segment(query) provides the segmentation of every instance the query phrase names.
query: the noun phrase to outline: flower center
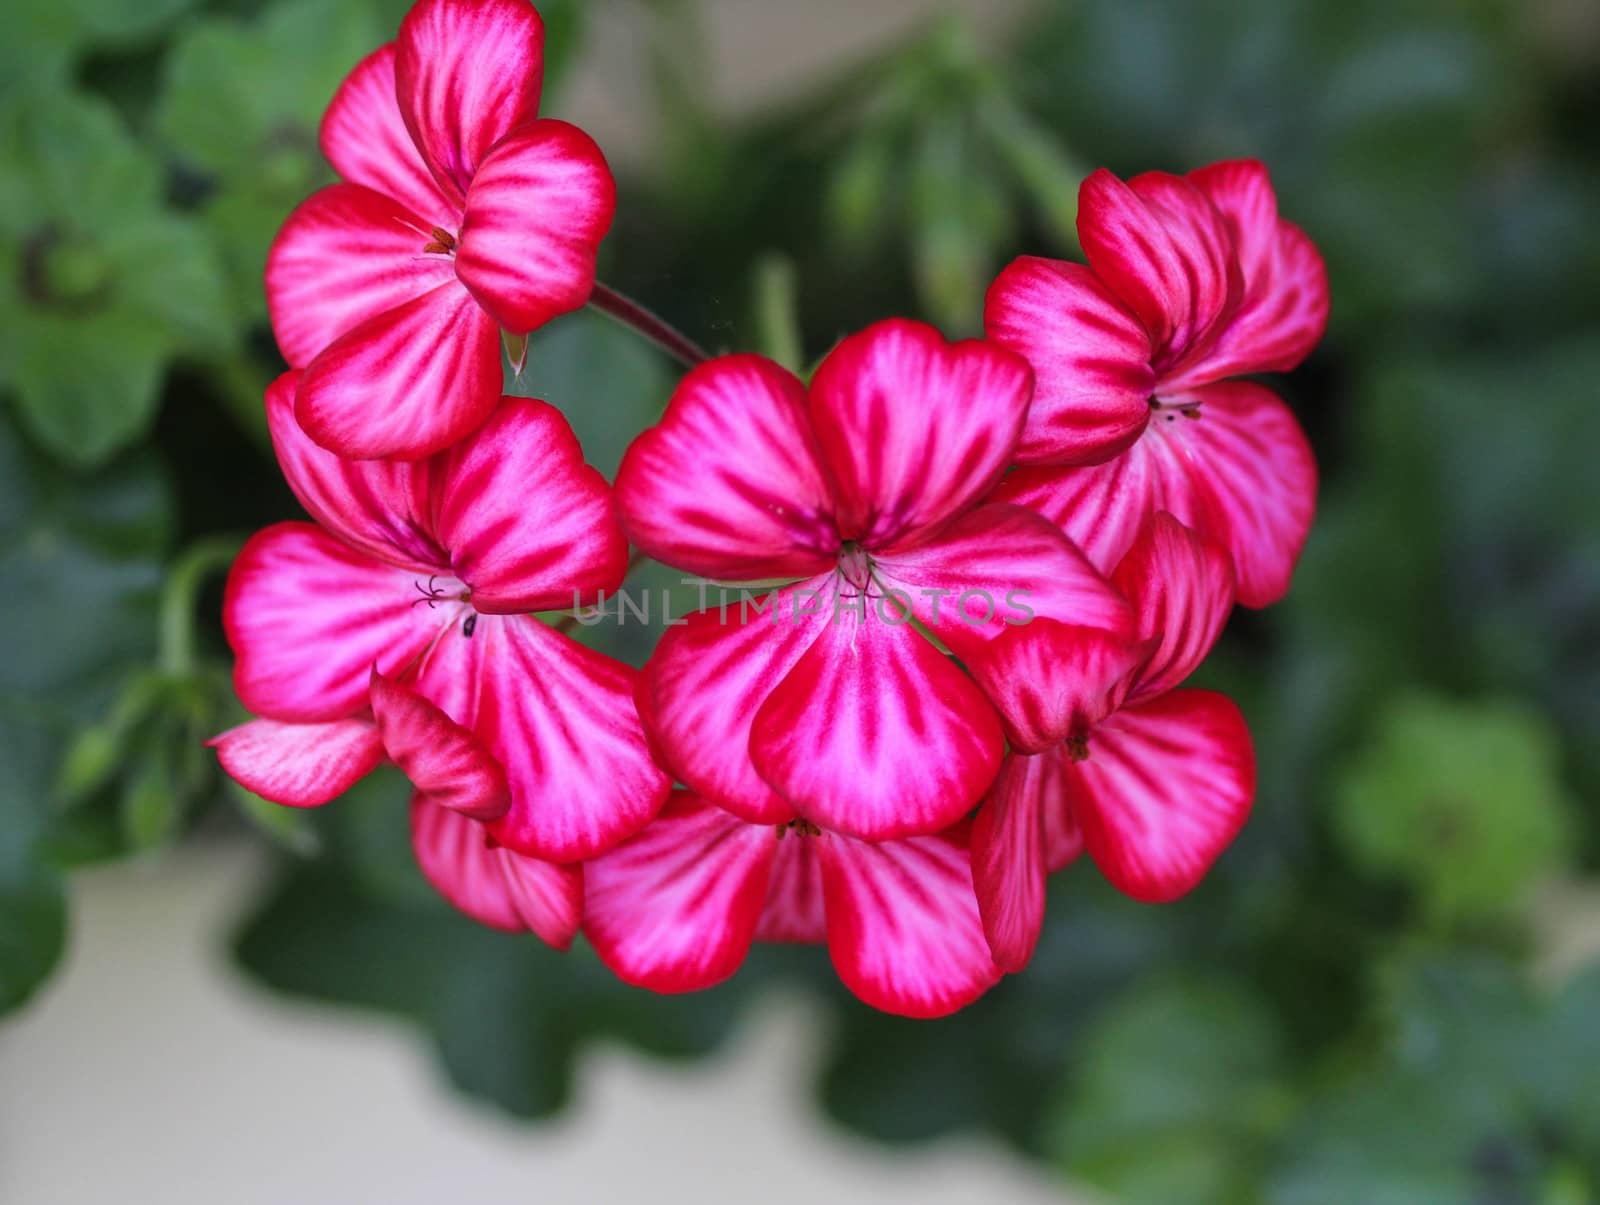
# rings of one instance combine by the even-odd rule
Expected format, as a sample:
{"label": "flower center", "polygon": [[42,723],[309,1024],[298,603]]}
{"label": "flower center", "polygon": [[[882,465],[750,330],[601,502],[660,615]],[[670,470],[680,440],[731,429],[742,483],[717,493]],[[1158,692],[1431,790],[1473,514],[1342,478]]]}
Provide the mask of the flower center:
{"label": "flower center", "polygon": [[817,837],[823,835],[823,831],[815,824],[802,818],[798,818],[775,826],[777,839],[783,839],[788,831],[792,830],[799,836]]}
{"label": "flower center", "polygon": [[848,582],[859,590],[865,590],[871,575],[871,558],[863,547],[856,541],[847,541],[840,547],[839,558],[839,572]]}
{"label": "flower center", "polygon": [[440,227],[436,226],[431,229],[431,240],[424,245],[423,252],[429,254],[444,254],[453,256],[456,250],[457,242],[456,236]]}
{"label": "flower center", "polygon": [[1079,734],[1067,738],[1065,743],[1068,754],[1072,762],[1079,763],[1089,759],[1089,751],[1088,736],[1084,734]]}
{"label": "flower center", "polygon": [[413,606],[426,603],[431,610],[441,603],[459,602],[471,604],[471,591],[464,583],[452,578],[441,579],[431,574],[425,586],[419,579],[412,583],[420,596],[413,601]]}
{"label": "flower center", "polygon": [[1197,420],[1201,418],[1201,402],[1197,399],[1174,401],[1165,401],[1153,394],[1147,399],[1153,413],[1152,418],[1163,417],[1169,422],[1175,421],[1180,415],[1185,418]]}

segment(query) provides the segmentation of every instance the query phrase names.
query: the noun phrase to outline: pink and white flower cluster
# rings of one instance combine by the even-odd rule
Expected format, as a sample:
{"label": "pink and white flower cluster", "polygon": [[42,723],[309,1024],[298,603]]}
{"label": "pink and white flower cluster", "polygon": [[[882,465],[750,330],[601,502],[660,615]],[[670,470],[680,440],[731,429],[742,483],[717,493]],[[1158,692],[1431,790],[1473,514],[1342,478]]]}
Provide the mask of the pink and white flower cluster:
{"label": "pink and white flower cluster", "polygon": [[[925,324],[895,318],[842,340],[807,381],[756,355],[726,355],[693,368],[608,485],[552,406],[501,394],[501,346],[588,300],[615,190],[600,151],[574,127],[538,117],[542,25],[525,0],[420,0],[392,43],[357,65],[323,119],[322,146],[345,181],[308,198],[282,228],[266,272],[274,331],[291,369],[268,390],[266,408],[280,466],[313,521],[275,524],[250,540],[231,573],[224,606],[240,698],[256,718],[213,741],[226,772],[268,798],[300,808],[327,803],[387,759],[415,785],[410,828],[421,870],[452,904],[484,923],[567,947],[580,931],[623,980],[664,992],[703,989],[733,974],[755,940],[825,943],[842,981],[869,1005],[914,1017],[954,1012],[1028,961],[1042,925],[1046,877],[1085,852],[1116,887],[1141,900],[1173,900],[1196,885],[1246,822],[1255,766],[1244,718],[1225,696],[1182,685],[1213,646],[1235,601],[1261,607],[1284,594],[1315,509],[1316,469],[1307,443],[1283,402],[1244,375],[1294,368],[1320,338],[1328,313],[1325,273],[1310,240],[1282,218],[1259,163],[1223,163],[1187,176],[1094,174],[1083,184],[1080,229],[1087,265],[1025,257],[990,288],[985,340],[950,343]],[[588,649],[539,617],[616,593],[628,568],[630,548],[689,574],[764,590],[755,607],[708,607],[669,627],[642,672]]]}

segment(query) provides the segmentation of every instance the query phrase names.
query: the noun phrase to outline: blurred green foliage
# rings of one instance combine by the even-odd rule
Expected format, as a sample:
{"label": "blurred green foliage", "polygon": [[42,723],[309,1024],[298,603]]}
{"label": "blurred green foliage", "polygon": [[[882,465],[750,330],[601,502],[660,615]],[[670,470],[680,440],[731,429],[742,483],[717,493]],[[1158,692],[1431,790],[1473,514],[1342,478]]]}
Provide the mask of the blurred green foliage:
{"label": "blurred green foliage", "polygon": [[[1600,1194],[1600,964],[1559,984],[1537,978],[1532,902],[1552,877],[1594,876],[1600,848],[1600,515],[1591,432],[1600,373],[1600,13],[1577,0],[1040,0],[1019,26],[984,36],[951,16],[761,112],[725,118],[711,104],[702,30],[686,0],[604,0],[651,29],[650,157],[618,164],[622,202],[602,274],[714,348],[761,348],[801,365],[874,318],[913,312],[971,334],[989,275],[1014,253],[1073,254],[1076,180],[1098,163],[1126,173],[1254,154],[1272,167],[1283,212],[1311,232],[1328,257],[1335,303],[1329,340],[1282,388],[1308,428],[1324,471],[1321,513],[1290,599],[1264,614],[1239,614],[1203,677],[1241,700],[1262,761],[1256,816],[1208,882],[1180,904],[1154,909],[1117,897],[1086,864],[1058,876],[1035,963],[956,1018],[916,1024],[868,1013],[841,992],[818,950],[762,949],[735,983],[698,997],[662,999],[621,987],[583,949],[566,956],[473,926],[438,902],[410,864],[403,784],[381,775],[316,814],[277,809],[220,780],[198,739],[237,720],[219,628],[217,572],[241,534],[297,512],[262,439],[259,392],[277,371],[258,281],[269,239],[295,200],[330,177],[316,150],[316,121],[340,77],[397,23],[404,0],[17,0],[0,51],[0,612],[0,1009],[25,1001],[57,960],[67,929],[65,875],[74,865],[170,844],[202,826],[240,828],[277,848],[282,873],[237,936],[241,966],[279,991],[403,1015],[429,1037],[457,1085],[525,1117],[561,1107],[576,1050],[598,1036],[681,1057],[711,1050],[767,984],[803,985],[833,1016],[818,1094],[844,1125],[895,1142],[984,1127],[1130,1205],[1582,1202]],[[586,313],[539,332],[511,389],[559,404],[605,472],[671,391],[672,367],[606,320]],[[551,113],[598,1],[551,0]],[[635,624],[581,633],[638,663],[654,633]],[[679,574],[652,566],[640,584],[674,588]]]}

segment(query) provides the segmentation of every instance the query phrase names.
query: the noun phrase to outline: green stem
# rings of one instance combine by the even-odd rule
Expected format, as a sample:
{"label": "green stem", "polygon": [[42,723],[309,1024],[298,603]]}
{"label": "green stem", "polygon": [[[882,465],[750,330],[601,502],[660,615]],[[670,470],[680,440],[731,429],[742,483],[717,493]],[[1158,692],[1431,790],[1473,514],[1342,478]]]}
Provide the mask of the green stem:
{"label": "green stem", "polygon": [[212,537],[197,542],[184,552],[170,572],[162,590],[159,608],[158,663],[163,671],[175,677],[187,677],[193,672],[195,658],[194,613],[199,590],[211,573],[227,567],[238,554],[242,541],[234,537]]}
{"label": "green stem", "polygon": [[803,362],[803,350],[797,310],[797,277],[794,264],[788,257],[774,253],[761,257],[755,269],[755,305],[758,336],[761,349],[769,358],[792,372],[800,373]]}
{"label": "green stem", "polygon": [[709,355],[693,341],[648,309],[622,294],[597,281],[594,286],[589,302],[590,307],[620,323],[654,344],[688,369],[710,360]]}

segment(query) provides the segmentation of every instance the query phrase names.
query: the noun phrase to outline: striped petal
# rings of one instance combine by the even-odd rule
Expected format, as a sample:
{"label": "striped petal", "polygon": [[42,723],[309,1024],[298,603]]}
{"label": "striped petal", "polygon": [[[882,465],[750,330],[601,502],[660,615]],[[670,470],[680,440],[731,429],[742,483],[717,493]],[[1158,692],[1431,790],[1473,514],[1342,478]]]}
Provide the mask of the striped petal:
{"label": "striped petal", "polygon": [[1088,757],[1067,768],[1068,789],[1088,852],[1112,884],[1127,895],[1146,902],[1167,902],[1193,889],[1246,822],[1255,790],[1255,762],[1248,730],[1236,705],[1215,692],[1185,689],[1117,713],[1096,728],[1089,741]]}
{"label": "striped petal", "polygon": [[1140,319],[1148,333],[1158,374],[1203,351],[1215,330],[1236,309],[1242,287],[1238,263],[1226,222],[1206,195],[1187,179],[1156,171],[1123,182],[1103,167],[1090,175],[1080,188],[1078,229],[1083,250],[1095,274]]}
{"label": "striped petal", "polygon": [[432,497],[434,474],[431,461],[350,461],[328,452],[307,436],[293,415],[301,373],[292,370],[279,377],[266,391],[265,406],[268,426],[277,458],[286,480],[304,507],[320,524],[354,548],[377,560],[425,574],[449,574],[449,558],[432,534]]}
{"label": "striped petal", "polygon": [[293,211],[269,248],[265,284],[270,320],[279,347],[291,367],[304,368],[335,341],[377,316],[415,300],[454,280],[452,261],[446,256],[423,253],[430,239],[428,222],[394,199],[355,184],[336,184],[315,193]]}
{"label": "striped petal", "polygon": [[395,91],[395,45],[389,42],[364,58],[344,80],[325,112],[320,126],[319,139],[323,152],[342,178],[392,198],[423,221],[425,231],[437,226],[454,231],[460,224],[460,203],[443,193],[433,179],[405,125]]}
{"label": "striped petal", "polygon": [[502,378],[500,335],[493,321],[454,279],[362,322],[322,351],[306,368],[297,397],[296,418],[313,440],[341,456],[357,459],[390,458],[418,460],[450,446],[476,429],[499,403]]}
{"label": "striped petal", "polygon": [[1184,375],[1186,383],[1199,384],[1239,374],[1288,371],[1297,366],[1320,340],[1327,326],[1330,300],[1326,269],[1319,251],[1302,230],[1278,216],[1276,197],[1264,165],[1252,159],[1217,163],[1188,175],[1223,215],[1238,250],[1243,276],[1243,297],[1237,313],[1222,330],[1201,364]]}
{"label": "striped petal", "polygon": [[616,477],[617,506],[631,540],[653,558],[714,580],[735,581],[804,577],[822,572],[834,562],[839,544],[832,497],[806,411],[806,390],[797,378],[769,360],[752,354],[720,357],[691,371],[679,384],[659,424],[639,436],[629,448]]}
{"label": "striped petal", "polygon": [[479,820],[495,819],[510,808],[510,796],[505,774],[479,738],[413,690],[372,671],[369,699],[386,755],[405,773],[427,803]]}
{"label": "striped petal", "polygon": [[951,1014],[977,998],[999,979],[1001,972],[992,960],[979,916],[965,832],[957,831],[872,844],[833,834],[816,838],[821,865],[829,952],[840,978],[853,993],[873,1007],[906,1017],[929,1018]]}
{"label": "striped petal", "polygon": [[419,597],[414,573],[378,563],[351,549],[310,523],[276,523],[250,538],[230,570],[223,601],[224,632],[236,657],[234,684],[240,700],[250,712],[280,720],[306,722],[340,719],[366,707],[370,672],[375,664],[389,670],[407,663],[437,636],[443,617],[429,608],[412,605]]}
{"label": "striped petal", "polygon": [[273,802],[289,807],[317,807],[336,799],[379,764],[384,752],[374,723],[361,717],[322,723],[289,723],[257,718],[212,738],[207,744],[216,749],[221,768],[240,785]]}
{"label": "striped petal", "polygon": [[974,819],[971,841],[972,875],[984,932],[996,964],[1008,973],[1022,970],[1031,959],[1044,919],[1047,870],[1043,846],[1044,812],[1063,805],[1055,762],[1062,754],[1056,751],[1035,757],[1008,755],[993,788]]}
{"label": "striped petal", "polygon": [[805,817],[830,830],[876,840],[939,831],[969,812],[993,780],[1004,746],[999,721],[977,687],[908,622],[884,623],[869,599],[841,594],[820,634],[758,708],[751,726],[750,755],[759,773]]}
{"label": "striped petal", "polygon": [[479,303],[505,330],[520,334],[536,329],[555,317],[584,306],[593,290],[598,246],[610,227],[616,200],[614,181],[600,149],[586,133],[566,123],[547,119],[532,122],[499,142],[478,167],[467,195],[456,258],[457,274]]}
{"label": "striped petal", "polygon": [[819,839],[792,828],[781,830],[769,880],[766,900],[756,932],[756,940],[765,942],[819,944],[826,940],[826,912],[818,851]]}
{"label": "striped petal", "polygon": [[582,449],[565,418],[552,405],[531,399],[507,398],[482,427],[439,458],[432,522],[440,544],[447,549],[454,574],[470,586],[473,609],[494,614],[563,609],[595,602],[598,592],[618,589],[627,570],[628,545],[612,513],[611,492],[601,474],[584,462]]}
{"label": "striped petal", "polygon": [[994,344],[975,341],[949,343],[928,325],[897,319],[881,322],[842,341],[817,368],[810,392],[810,413],[821,451],[836,487],[840,536],[860,541],[876,554],[913,544],[990,492],[1014,456],[1032,393],[1032,372],[1021,357]]}
{"label": "striped petal", "polygon": [[1062,261],[1023,256],[1009,265],[991,285],[986,297],[985,330],[988,338],[1024,356],[1035,371],[1035,392],[1016,457],[1021,463],[1086,464],[1105,461],[1128,447],[1143,429],[1150,416],[1148,401],[1155,383],[1150,337],[1143,325],[1087,266]]}
{"label": "striped petal", "polygon": [[830,574],[790,588],[688,615],[665,631],[641,676],[638,706],[662,763],[690,788],[752,823],[778,824],[794,818],[794,809],[758,774],[750,755],[751,731],[757,711],[822,631],[828,617],[810,606],[810,600],[832,590]]}
{"label": "striped petal", "polygon": [[1149,660],[1141,667],[1128,701],[1133,703],[1163,694],[1181,684],[1199,665],[1217,641],[1234,603],[1234,575],[1228,553],[1164,512],[1157,512],[1113,573],[1113,583],[1134,604],[1139,639],[1157,642]]}
{"label": "striped petal", "polygon": [[419,0],[401,23],[395,62],[396,92],[405,124],[436,182],[449,196],[463,195],[490,148],[513,129],[537,116],[542,79],[544,32],[538,11],[524,0]]}
{"label": "striped petal", "polygon": [[877,559],[874,569],[885,590],[898,589],[918,620],[963,659],[1007,632],[1041,618],[1121,632],[1131,629],[1132,615],[1126,602],[1053,523],[1019,506],[988,505],[963,515],[922,545]]}
{"label": "striped petal", "polygon": [[420,870],[437,891],[458,910],[487,926],[507,932],[530,931],[558,951],[568,949],[578,931],[584,903],[584,873],[579,865],[560,865],[520,855],[496,845],[482,824],[419,795],[411,803],[411,840]]}
{"label": "striped petal", "polygon": [[587,890],[584,931],[602,961],[625,982],[663,993],[694,991],[715,985],[731,976],[745,959],[761,918],[773,860],[779,844],[771,827],[748,824],[693,794],[677,790],[654,821],[637,836],[586,864]]}

